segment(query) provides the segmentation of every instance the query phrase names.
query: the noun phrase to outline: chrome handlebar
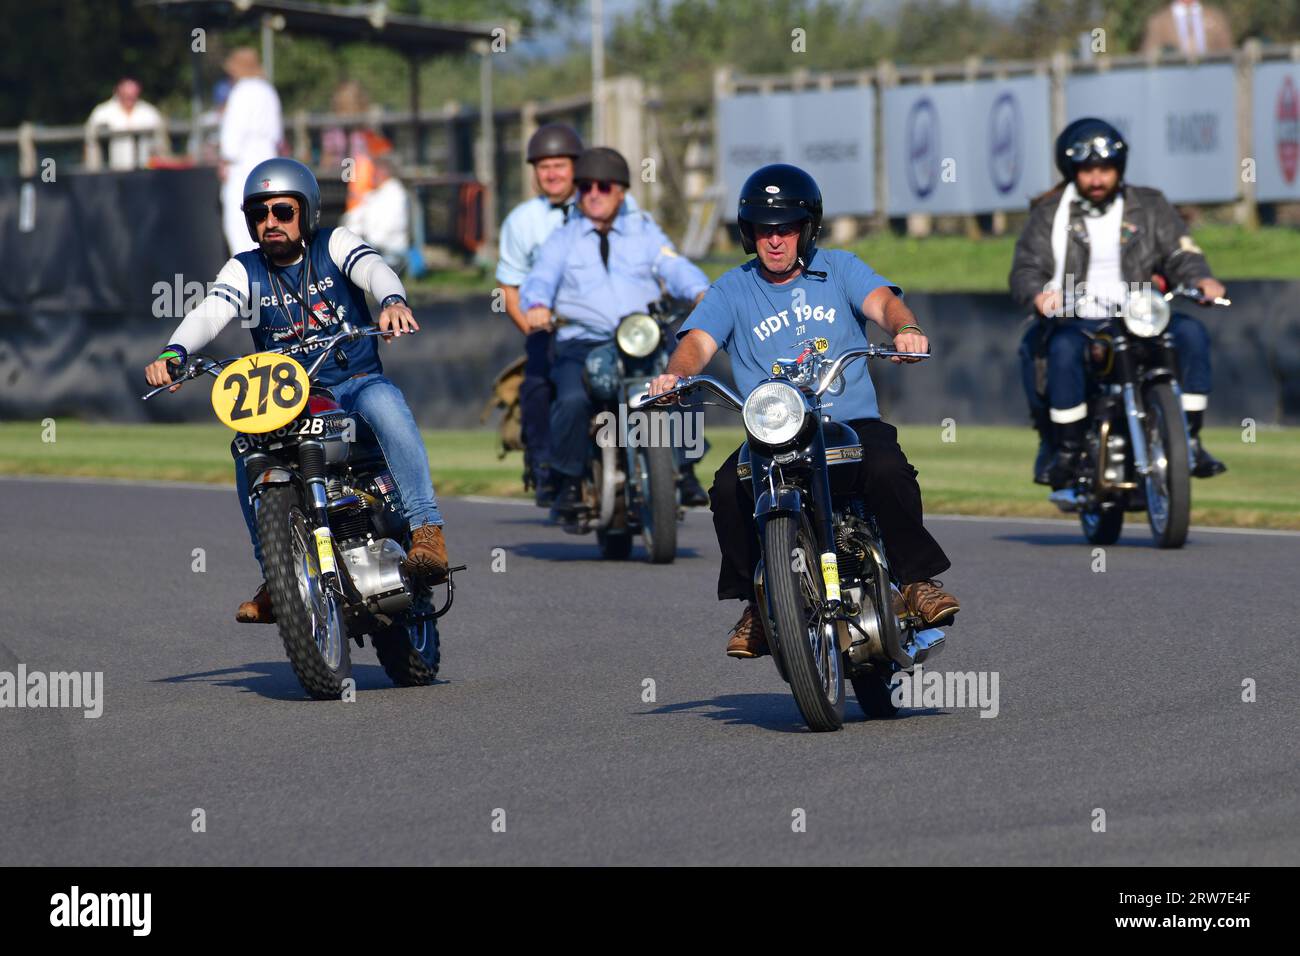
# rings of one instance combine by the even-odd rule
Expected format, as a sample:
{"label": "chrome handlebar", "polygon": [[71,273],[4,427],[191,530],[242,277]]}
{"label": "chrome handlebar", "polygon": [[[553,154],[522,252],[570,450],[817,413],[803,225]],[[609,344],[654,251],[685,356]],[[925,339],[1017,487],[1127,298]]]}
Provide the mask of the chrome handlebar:
{"label": "chrome handlebar", "polygon": [[[344,321],[343,330],[325,339],[314,339],[275,349],[264,350],[268,354],[278,354],[290,356],[303,355],[319,350],[320,354],[306,370],[309,381],[313,377],[334,346],[344,341],[352,341],[367,337],[394,334],[374,327],[358,328]],[[172,387],[208,374],[217,377],[226,366],[245,356],[235,356],[219,361],[199,355],[187,367],[185,374],[164,385],[156,387],[142,396],[142,400],[148,400],[159,393]]]}

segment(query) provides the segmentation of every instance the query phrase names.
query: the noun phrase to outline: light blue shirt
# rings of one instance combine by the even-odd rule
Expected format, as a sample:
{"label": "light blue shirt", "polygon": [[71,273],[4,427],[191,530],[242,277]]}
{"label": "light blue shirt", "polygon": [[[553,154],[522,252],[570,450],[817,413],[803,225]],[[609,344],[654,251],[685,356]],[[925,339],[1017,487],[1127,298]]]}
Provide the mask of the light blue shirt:
{"label": "light blue shirt", "polygon": [[661,281],[672,296],[692,300],[710,286],[707,277],[700,269],[679,254],[658,225],[644,211],[620,214],[610,228],[608,270],[600,257],[600,237],[592,220],[579,214],[550,236],[542,247],[537,262],[520,289],[521,307],[545,306],[568,322],[556,331],[557,341],[603,341],[614,337],[619,320],[629,313],[642,311],[662,296]]}
{"label": "light blue shirt", "polygon": [[[888,285],[897,296],[903,292],[849,251],[814,249],[806,272],[783,286],[764,280],[754,259],[725,273],[714,284],[677,333],[679,339],[696,328],[705,331],[729,356],[740,395],[745,396],[770,375],[775,360],[797,358],[805,340],[823,337],[829,340],[828,356],[837,357],[850,349],[868,346],[861,303],[876,289]],[[823,411],[838,422],[881,417],[866,360],[859,360],[843,373],[844,388],[828,391],[823,397]],[[825,275],[809,275],[809,269]]]}
{"label": "light blue shirt", "polygon": [[[580,215],[576,209],[577,192],[556,207],[545,195],[535,197],[517,205],[506,218],[501,227],[498,264],[495,275],[498,284],[509,286],[520,286],[536,263],[539,251],[546,239],[570,217]],[[635,211],[639,208],[629,192],[621,208],[626,211]]]}

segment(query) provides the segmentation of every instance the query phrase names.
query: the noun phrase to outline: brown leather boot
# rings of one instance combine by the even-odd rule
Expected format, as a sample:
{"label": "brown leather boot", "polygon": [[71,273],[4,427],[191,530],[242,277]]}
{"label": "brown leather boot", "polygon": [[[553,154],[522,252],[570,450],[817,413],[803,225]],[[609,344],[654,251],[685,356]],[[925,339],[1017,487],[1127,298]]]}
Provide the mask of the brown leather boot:
{"label": "brown leather boot", "polygon": [[275,618],[270,598],[264,583],[259,586],[252,599],[242,603],[237,610],[236,621],[242,623],[275,623]]}
{"label": "brown leather boot", "polygon": [[403,566],[408,574],[435,586],[446,579],[449,566],[445,541],[441,527],[427,524],[412,529],[412,542]]}
{"label": "brown leather boot", "polygon": [[904,585],[900,590],[908,611],[919,618],[927,628],[951,623],[960,608],[958,600],[953,596],[941,590],[942,582],[934,578]]}
{"label": "brown leather boot", "polygon": [[769,653],[757,615],[756,604],[747,604],[740,619],[729,633],[729,640],[726,651],[727,655],[740,659],[748,659],[763,656]]}

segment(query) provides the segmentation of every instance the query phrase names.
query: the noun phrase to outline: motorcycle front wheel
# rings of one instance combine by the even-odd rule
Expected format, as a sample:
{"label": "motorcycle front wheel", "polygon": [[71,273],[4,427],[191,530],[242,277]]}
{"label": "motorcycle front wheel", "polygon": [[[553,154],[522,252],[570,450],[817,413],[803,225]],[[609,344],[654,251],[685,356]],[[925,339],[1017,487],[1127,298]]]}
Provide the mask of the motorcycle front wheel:
{"label": "motorcycle front wheel", "polygon": [[1181,548],[1186,541],[1190,522],[1190,466],[1188,440],[1181,406],[1171,385],[1167,382],[1157,382],[1147,389],[1144,396],[1146,408],[1146,437],[1150,469],[1145,480],[1148,521],[1157,546],[1163,549]]}
{"label": "motorcycle front wheel", "polygon": [[262,492],[257,503],[256,518],[267,588],[285,651],[296,676],[304,690],[314,699],[339,699],[344,681],[351,676],[351,660],[341,601],[322,579],[309,519],[300,504],[296,490],[290,486],[274,486]]}
{"label": "motorcycle front wheel", "polygon": [[635,457],[642,536],[647,552],[647,560],[654,564],[670,563],[675,559],[677,542],[677,472],[672,447],[648,447],[637,450]]}
{"label": "motorcycle front wheel", "polygon": [[774,515],[768,519],[764,534],[764,570],[773,623],[794,698],[802,716],[811,730],[819,732],[839,730],[843,724],[844,698],[844,677],[837,630],[834,624],[811,619],[824,600],[824,586],[820,571],[819,551],[807,522],[802,516]]}

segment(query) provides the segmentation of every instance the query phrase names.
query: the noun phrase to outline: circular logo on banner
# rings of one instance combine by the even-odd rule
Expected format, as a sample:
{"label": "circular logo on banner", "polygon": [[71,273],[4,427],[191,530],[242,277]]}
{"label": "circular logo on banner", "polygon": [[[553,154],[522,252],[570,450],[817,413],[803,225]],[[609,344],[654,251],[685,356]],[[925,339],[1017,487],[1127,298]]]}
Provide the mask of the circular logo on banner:
{"label": "circular logo on banner", "polygon": [[922,97],[913,104],[907,118],[905,142],[907,153],[907,169],[910,188],[917,197],[924,199],[933,191],[939,177],[939,123],[936,109],[929,97]]}
{"label": "circular logo on banner", "polygon": [[991,176],[998,193],[1009,194],[1017,184],[1021,169],[1021,119],[1017,98],[1010,92],[1004,92],[995,100],[990,115],[989,144],[990,153],[989,158]]}
{"label": "circular logo on banner", "polygon": [[307,404],[309,387],[306,370],[292,357],[273,353],[257,353],[237,360],[224,369],[213,385],[211,400],[216,415],[225,424],[238,432],[258,434],[274,430],[294,420]]}
{"label": "circular logo on banner", "polygon": [[1298,163],[1300,163],[1300,96],[1290,76],[1284,79],[1278,98],[1276,117],[1276,129],[1278,156],[1284,178],[1289,185],[1295,182]]}

